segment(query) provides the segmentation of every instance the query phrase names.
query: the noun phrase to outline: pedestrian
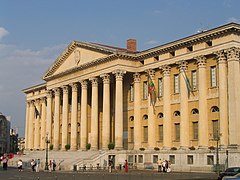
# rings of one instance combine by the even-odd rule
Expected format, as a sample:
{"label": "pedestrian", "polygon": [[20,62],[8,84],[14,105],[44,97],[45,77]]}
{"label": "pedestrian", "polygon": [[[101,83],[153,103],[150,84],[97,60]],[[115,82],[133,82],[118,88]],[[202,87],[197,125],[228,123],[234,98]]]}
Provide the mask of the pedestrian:
{"label": "pedestrian", "polygon": [[22,167],[23,163],[21,159],[20,158],[17,164],[17,165],[19,172],[22,171]]}
{"label": "pedestrian", "polygon": [[2,160],[3,164],[3,170],[7,170],[8,164],[7,166],[8,160],[8,158],[6,157]]}
{"label": "pedestrian", "polygon": [[32,159],[31,162],[31,166],[33,173],[35,170],[35,168],[36,164],[34,159]]}
{"label": "pedestrian", "polygon": [[164,160],[162,164],[163,172],[167,172],[166,165],[166,160]]}
{"label": "pedestrian", "polygon": [[112,163],[111,159],[109,159],[108,168],[108,169],[111,174],[112,170]]}
{"label": "pedestrian", "polygon": [[57,170],[56,169],[56,161],[54,160],[52,161],[53,171]]}
{"label": "pedestrian", "polygon": [[128,172],[128,164],[127,160],[125,160],[124,169],[125,167],[125,172]]}
{"label": "pedestrian", "polygon": [[157,163],[158,165],[158,172],[162,172],[162,160],[160,158]]}
{"label": "pedestrian", "polygon": [[40,159],[37,159],[36,162],[36,172],[39,172],[40,164]]}

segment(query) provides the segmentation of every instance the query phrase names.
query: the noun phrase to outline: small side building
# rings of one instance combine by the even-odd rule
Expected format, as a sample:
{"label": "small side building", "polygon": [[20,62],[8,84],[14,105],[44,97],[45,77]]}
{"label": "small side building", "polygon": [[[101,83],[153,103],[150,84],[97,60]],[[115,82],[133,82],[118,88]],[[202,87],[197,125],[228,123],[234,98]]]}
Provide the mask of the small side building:
{"label": "small side building", "polygon": [[7,116],[3,115],[0,111],[0,154],[2,154],[8,152],[9,152],[10,146],[10,121],[5,117]]}

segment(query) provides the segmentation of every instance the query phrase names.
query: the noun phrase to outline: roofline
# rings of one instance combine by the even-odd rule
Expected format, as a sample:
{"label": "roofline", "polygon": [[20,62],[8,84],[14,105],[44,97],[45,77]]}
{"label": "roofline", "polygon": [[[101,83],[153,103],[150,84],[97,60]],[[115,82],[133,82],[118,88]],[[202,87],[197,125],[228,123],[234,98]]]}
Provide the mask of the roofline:
{"label": "roofline", "polygon": [[23,92],[27,94],[27,93],[38,90],[42,90],[42,89],[46,88],[46,83],[47,82],[43,83],[27,88],[22,90]]}

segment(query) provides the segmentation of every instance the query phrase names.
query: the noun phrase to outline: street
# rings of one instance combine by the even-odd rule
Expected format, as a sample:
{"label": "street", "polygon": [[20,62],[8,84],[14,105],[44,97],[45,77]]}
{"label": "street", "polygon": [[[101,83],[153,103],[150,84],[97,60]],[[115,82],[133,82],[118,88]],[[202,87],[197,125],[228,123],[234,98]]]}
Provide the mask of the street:
{"label": "street", "polygon": [[63,171],[49,172],[43,172],[43,171],[36,173],[37,172],[32,172],[28,169],[27,169],[22,172],[18,172],[17,168],[10,168],[6,171],[2,171],[4,170],[0,169],[0,180],[21,180],[19,179],[26,180],[160,180],[158,179],[165,180],[212,180],[217,179],[217,175],[214,173],[197,173],[193,172],[189,173],[178,172],[164,173],[158,173],[155,171],[131,171],[127,173],[123,172],[114,172],[110,173],[106,171],[90,172],[67,172]]}

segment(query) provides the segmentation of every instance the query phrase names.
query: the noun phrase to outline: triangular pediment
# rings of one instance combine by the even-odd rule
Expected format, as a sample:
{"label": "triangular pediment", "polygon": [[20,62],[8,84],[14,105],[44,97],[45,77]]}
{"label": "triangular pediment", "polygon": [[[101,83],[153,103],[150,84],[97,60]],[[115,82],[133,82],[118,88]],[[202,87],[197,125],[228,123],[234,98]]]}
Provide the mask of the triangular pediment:
{"label": "triangular pediment", "polygon": [[92,43],[88,43],[76,41],[75,41],[71,43],[57,59],[50,67],[46,72],[43,77],[43,79],[45,79],[51,76],[56,76],[54,75],[60,74],[88,63],[90,63],[98,59],[106,57],[106,58],[111,55],[120,50],[122,49],[120,49],[114,48]]}

